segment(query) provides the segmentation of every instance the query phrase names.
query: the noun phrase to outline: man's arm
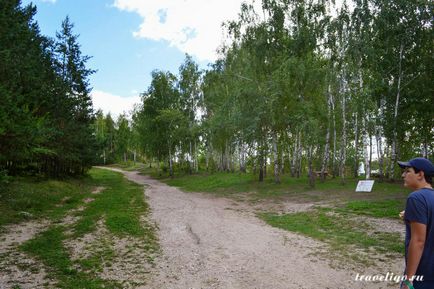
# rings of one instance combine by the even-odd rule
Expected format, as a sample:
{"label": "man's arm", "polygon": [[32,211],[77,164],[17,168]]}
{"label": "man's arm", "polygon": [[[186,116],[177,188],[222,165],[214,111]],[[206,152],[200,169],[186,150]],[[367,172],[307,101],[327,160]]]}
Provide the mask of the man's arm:
{"label": "man's arm", "polygon": [[415,222],[410,222],[411,237],[408,249],[407,264],[406,272],[407,278],[411,280],[411,279],[416,273],[421,257],[422,256],[426,238],[426,225],[421,223]]}

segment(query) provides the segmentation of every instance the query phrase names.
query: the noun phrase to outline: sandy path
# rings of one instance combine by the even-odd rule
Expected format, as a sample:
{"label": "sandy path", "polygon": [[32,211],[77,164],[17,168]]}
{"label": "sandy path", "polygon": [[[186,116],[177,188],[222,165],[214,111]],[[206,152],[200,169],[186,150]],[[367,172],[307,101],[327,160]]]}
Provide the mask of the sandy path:
{"label": "sandy path", "polygon": [[391,283],[354,282],[356,274],[385,274],[389,272],[399,273],[401,269],[401,262],[388,262],[380,273],[376,269],[350,270],[332,269],[328,261],[315,257],[316,250],[321,244],[309,238],[271,227],[266,224],[247,210],[234,210],[233,201],[194,193],[186,193],[145,176],[140,175],[135,172],[123,172],[129,180],[148,186],[145,192],[152,210],[151,218],[158,224],[159,230],[158,234],[163,254],[157,261],[157,267],[153,273],[149,284],[143,288],[232,288],[259,288],[304,288],[308,289],[329,288],[391,288]]}

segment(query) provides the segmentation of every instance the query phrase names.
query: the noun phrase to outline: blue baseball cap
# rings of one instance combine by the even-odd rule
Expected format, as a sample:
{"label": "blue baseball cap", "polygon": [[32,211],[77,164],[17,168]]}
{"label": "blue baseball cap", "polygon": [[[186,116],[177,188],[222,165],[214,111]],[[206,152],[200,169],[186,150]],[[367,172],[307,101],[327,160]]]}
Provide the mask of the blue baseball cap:
{"label": "blue baseball cap", "polygon": [[423,171],[425,175],[432,176],[434,175],[434,166],[431,162],[430,160],[424,158],[418,157],[420,158],[415,158],[410,160],[407,162],[398,161],[398,163],[401,168],[412,167],[420,171]]}

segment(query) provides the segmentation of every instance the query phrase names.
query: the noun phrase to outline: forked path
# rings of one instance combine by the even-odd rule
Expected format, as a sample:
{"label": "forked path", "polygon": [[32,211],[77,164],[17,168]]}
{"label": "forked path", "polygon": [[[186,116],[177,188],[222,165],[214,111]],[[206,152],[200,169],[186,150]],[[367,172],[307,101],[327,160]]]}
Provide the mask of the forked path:
{"label": "forked path", "polygon": [[[296,234],[271,227],[246,210],[237,210],[232,201],[200,194],[186,193],[136,172],[128,172],[117,170],[124,173],[128,179],[137,183],[147,185],[145,192],[152,211],[151,218],[157,223],[159,240],[163,255],[156,260],[157,265],[147,285],[141,288],[185,289],[192,288],[198,289],[215,288],[241,289],[266,288],[280,289],[297,288],[313,289],[340,288],[344,289],[369,288],[390,288],[390,283],[355,282],[356,273],[364,274],[368,271],[361,272],[351,269],[343,270],[330,267],[330,262],[316,257],[315,253],[321,244],[313,240]],[[386,264],[394,268],[384,268],[382,272],[369,272],[374,273],[396,272],[401,268],[396,264]]]}

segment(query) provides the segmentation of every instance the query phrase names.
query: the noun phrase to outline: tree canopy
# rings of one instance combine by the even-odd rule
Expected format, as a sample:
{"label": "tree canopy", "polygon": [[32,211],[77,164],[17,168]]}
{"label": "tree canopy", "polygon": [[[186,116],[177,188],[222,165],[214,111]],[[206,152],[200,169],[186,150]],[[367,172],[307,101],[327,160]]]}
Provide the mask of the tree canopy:
{"label": "tree canopy", "polygon": [[5,170],[10,174],[27,172],[45,174],[54,176],[80,174],[90,167],[95,158],[95,139],[92,127],[94,116],[90,93],[91,89],[88,78],[94,71],[85,67],[89,57],[82,55],[78,38],[73,32],[73,25],[68,16],[63,22],[54,40],[40,34],[37,23],[33,20],[37,8],[31,4],[23,8],[19,0],[4,0],[0,6],[0,155],[0,169]]}

